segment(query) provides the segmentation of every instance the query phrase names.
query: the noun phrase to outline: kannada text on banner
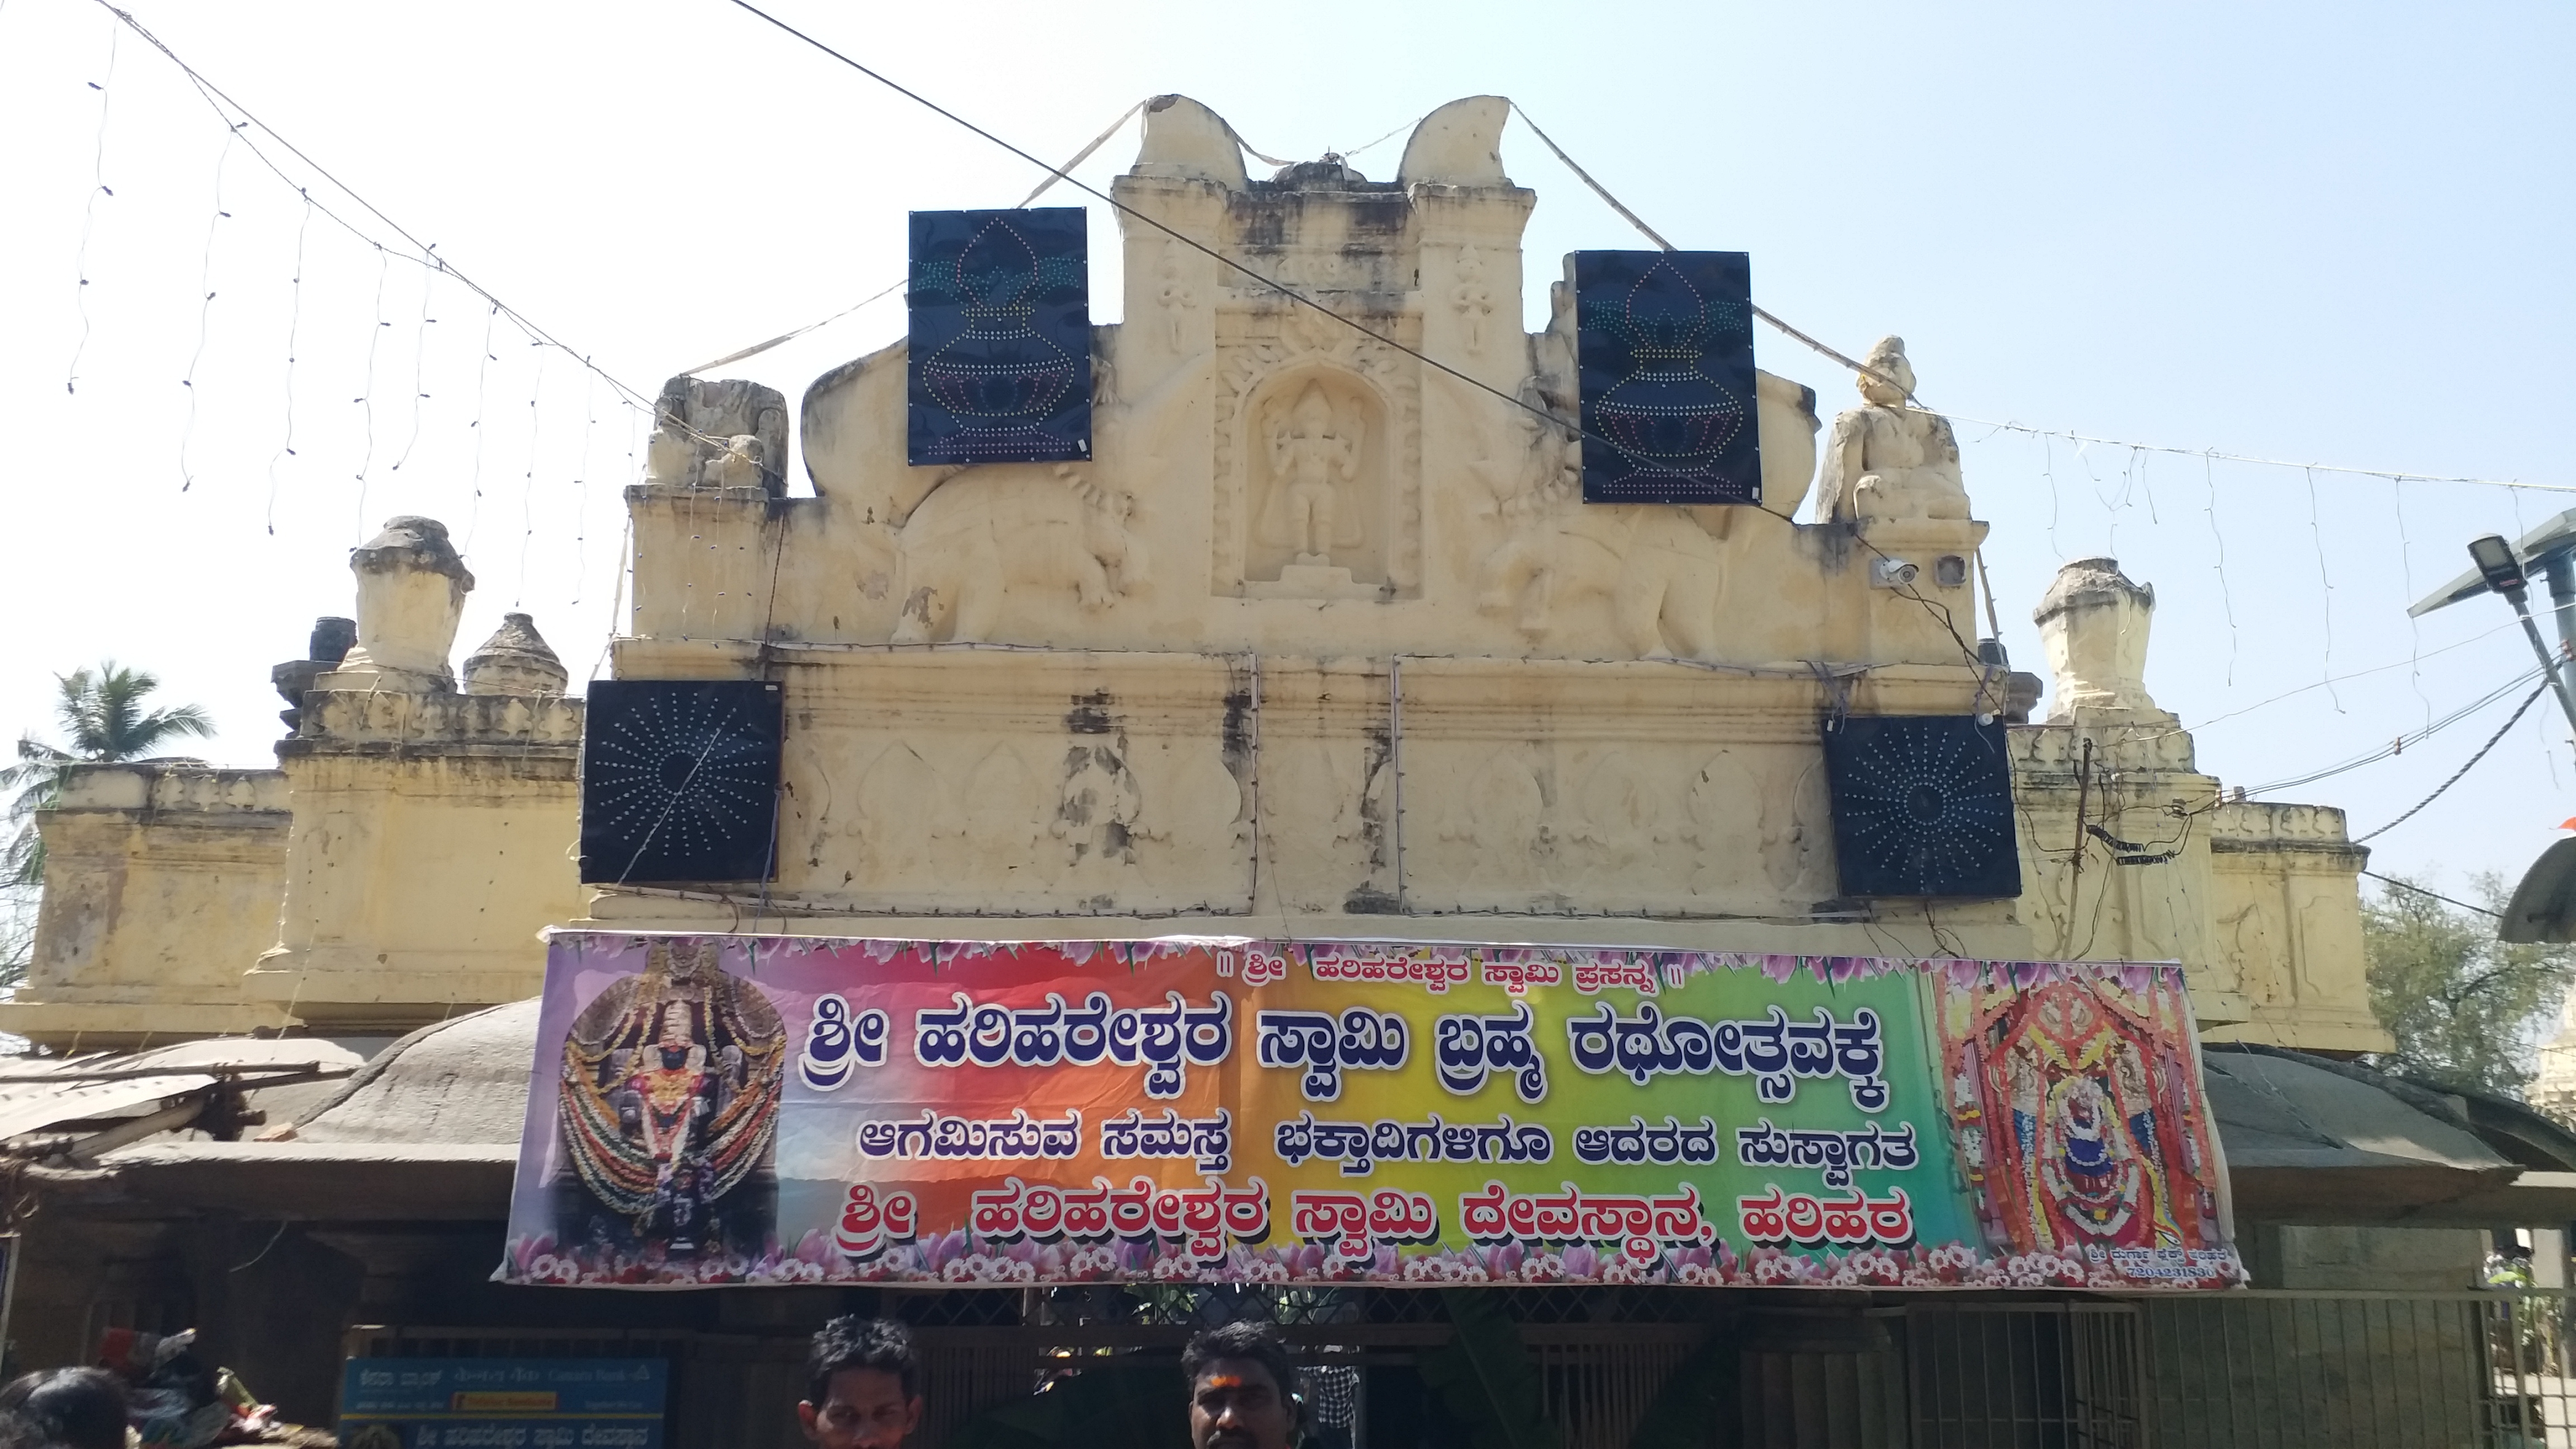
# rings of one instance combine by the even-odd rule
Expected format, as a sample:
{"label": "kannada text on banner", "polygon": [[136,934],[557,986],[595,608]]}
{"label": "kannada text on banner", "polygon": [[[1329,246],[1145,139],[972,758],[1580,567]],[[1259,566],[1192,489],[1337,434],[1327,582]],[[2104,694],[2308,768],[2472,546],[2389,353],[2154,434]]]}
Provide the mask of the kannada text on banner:
{"label": "kannada text on banner", "polygon": [[503,1281],[560,1284],[1230,1282],[1576,1282],[1802,1286],[2213,1287],[2241,1281],[2182,976],[2175,966],[1752,956],[1619,949],[1177,939],[1133,942],[984,943],[560,933],[554,935]]}

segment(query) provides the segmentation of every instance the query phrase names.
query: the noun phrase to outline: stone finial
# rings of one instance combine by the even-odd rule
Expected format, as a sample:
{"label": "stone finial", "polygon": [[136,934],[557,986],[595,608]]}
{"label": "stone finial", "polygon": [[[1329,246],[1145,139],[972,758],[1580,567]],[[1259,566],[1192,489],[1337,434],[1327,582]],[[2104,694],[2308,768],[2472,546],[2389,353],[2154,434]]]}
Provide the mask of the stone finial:
{"label": "stone finial", "polygon": [[475,695],[553,696],[566,693],[569,672],[536,630],[529,613],[505,612],[500,628],[465,660],[463,668],[464,693]]}
{"label": "stone finial", "polygon": [[309,637],[307,657],[280,663],[272,667],[271,683],[290,706],[279,715],[291,735],[300,728],[302,699],[321,675],[336,669],[354,646],[357,636],[355,619],[325,615],[317,619]]}
{"label": "stone finial", "polygon": [[358,586],[356,642],[336,668],[315,681],[318,688],[392,690],[415,693],[452,691],[455,679],[448,663],[465,598],[475,582],[440,521],[407,515],[389,520],[380,534],[350,554]]}
{"label": "stone finial", "polygon": [[2129,580],[2110,557],[2078,559],[2062,567],[2034,613],[2053,678],[2054,698],[2049,723],[2071,722],[2078,710],[2159,714],[2144,684],[2143,675],[2155,598],[2152,588]]}

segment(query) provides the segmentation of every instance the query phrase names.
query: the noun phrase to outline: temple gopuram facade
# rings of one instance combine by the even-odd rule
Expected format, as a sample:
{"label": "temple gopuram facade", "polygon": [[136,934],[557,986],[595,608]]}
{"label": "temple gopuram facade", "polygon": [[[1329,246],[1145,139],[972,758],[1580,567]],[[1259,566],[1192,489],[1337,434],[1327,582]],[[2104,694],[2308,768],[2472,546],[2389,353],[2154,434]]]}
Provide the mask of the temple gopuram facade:
{"label": "temple gopuram facade", "polygon": [[[400,518],[353,556],[355,607],[277,673],[289,720],[274,769],[165,762],[83,768],[40,821],[49,857],[34,970],[0,1020],[62,1061],[165,1073],[65,1115],[16,1115],[36,1203],[12,1331],[24,1362],[77,1362],[103,1327],[197,1324],[297,1413],[327,1415],[342,1356],[573,1352],[666,1357],[692,1386],[673,1444],[783,1437],[801,1334],[830,1311],[903,1312],[934,1353],[932,1444],[947,1442],[1069,1354],[1168,1353],[1192,1320],[1245,1302],[1238,1288],[1112,1303],[1112,1289],[791,1287],[625,1296],[493,1283],[530,1081],[550,928],[602,937],[1137,942],[1183,938],[1606,949],[1779,959],[2178,964],[2234,1189],[2235,1241],[2257,1288],[2467,1288],[2490,1227],[2562,1225],[2575,1211],[2576,1143],[2508,1112],[2391,1084],[2351,1060],[2392,1045],[2369,1009],[2354,846],[2339,809],[2232,795],[2145,687],[2155,591],[2105,558],[2070,563],[2037,600],[1984,595],[1980,519],[1947,420],[1912,403],[1915,358],[1884,338],[1856,377],[1801,352],[1753,379],[1759,506],[1586,501],[1577,279],[1530,275],[1520,239],[1538,196],[1503,173],[1500,98],[1461,99],[1425,118],[1388,181],[1328,158],[1255,178],[1224,119],[1176,95],[1149,103],[1140,155],[1116,184],[1126,316],[1090,330],[1088,456],[1054,462],[913,463],[914,360],[902,341],[825,372],[794,406],[756,383],[673,379],[643,477],[630,488],[631,608],[587,700],[524,616],[451,665],[471,571],[435,520]],[[1342,1443],[1430,1443],[1437,1368],[1502,1312],[1566,1444],[1619,1444],[1672,1417],[1684,1382],[1741,1434],[1655,1442],[1968,1443],[1926,1383],[1966,1383],[2024,1350],[2044,1361],[2015,1422],[2068,1426],[2186,1422],[2228,1305],[1834,1291],[1558,1287],[1463,1303],[1398,1287],[1313,1294],[1282,1310],[1297,1345],[1378,1396]],[[1852,721],[1938,717],[2001,732],[2012,886],[1988,897],[1856,892],[1847,854],[1864,826],[1828,764],[1828,738]],[[695,879],[633,869],[677,799],[723,781],[707,723],[615,692],[642,683],[762,687],[775,702],[774,773],[726,808],[776,820],[749,868]],[[2005,607],[2036,617],[2046,674],[2016,672],[1978,623]],[[2471,1333],[2436,1327],[2388,1338],[2385,1356],[2473,1352]],[[1935,851],[1940,780],[1889,797]],[[601,790],[611,767],[633,775],[641,835]],[[1542,285],[1553,321],[1524,334],[1522,297]]]}

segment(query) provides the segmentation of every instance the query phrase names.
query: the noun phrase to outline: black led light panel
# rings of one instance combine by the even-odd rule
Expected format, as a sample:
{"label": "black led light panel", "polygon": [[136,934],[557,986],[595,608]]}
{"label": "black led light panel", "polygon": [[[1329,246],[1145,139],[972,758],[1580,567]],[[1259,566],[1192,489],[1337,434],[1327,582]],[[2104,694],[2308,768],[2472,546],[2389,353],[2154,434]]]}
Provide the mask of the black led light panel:
{"label": "black led light panel", "polygon": [[913,465],[1087,460],[1091,444],[1092,342],[1088,312],[1087,233],[1083,208],[913,212],[910,219],[907,459]]}
{"label": "black led light panel", "polygon": [[584,730],[580,835],[580,880],[585,883],[625,884],[762,880],[772,878],[783,721],[782,685],[758,681],[602,680],[590,684]]}
{"label": "black led light panel", "polygon": [[1967,716],[1848,717],[1827,726],[1823,739],[1842,894],[1847,897],[2008,898],[2020,895],[2021,883],[2004,726]]}
{"label": "black led light panel", "polygon": [[1574,254],[1583,490],[1587,503],[1760,504],[1761,492],[1748,254],[1737,252],[1580,251]]}

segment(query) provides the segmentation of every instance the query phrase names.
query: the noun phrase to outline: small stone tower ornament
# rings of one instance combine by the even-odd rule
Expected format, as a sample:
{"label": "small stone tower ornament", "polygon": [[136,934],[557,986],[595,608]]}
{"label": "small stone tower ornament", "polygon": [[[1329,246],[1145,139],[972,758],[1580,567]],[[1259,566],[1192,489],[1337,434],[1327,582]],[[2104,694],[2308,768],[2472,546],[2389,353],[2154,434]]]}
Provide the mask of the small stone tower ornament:
{"label": "small stone tower ornament", "polygon": [[448,662],[465,599],[475,582],[441,522],[426,517],[406,516],[390,519],[377,537],[350,553],[358,588],[356,643],[335,669],[315,682],[324,689],[375,689],[414,693],[451,692],[456,685]]}
{"label": "small stone tower ornament", "polygon": [[2125,578],[2114,558],[2096,557],[2071,561],[2060,570],[2032,616],[2039,627],[2054,687],[2049,724],[2085,722],[2082,716],[2167,718],[2148,695],[2143,676],[2155,599],[2154,590]]}
{"label": "small stone tower ornament", "polygon": [[476,695],[556,696],[566,693],[569,673],[535,628],[529,613],[505,612],[500,629],[466,658],[463,667],[464,693]]}

